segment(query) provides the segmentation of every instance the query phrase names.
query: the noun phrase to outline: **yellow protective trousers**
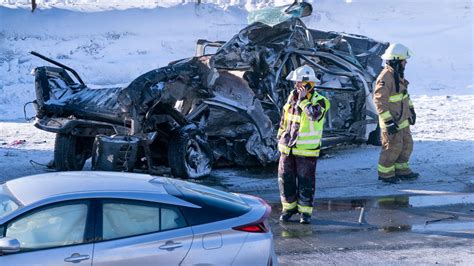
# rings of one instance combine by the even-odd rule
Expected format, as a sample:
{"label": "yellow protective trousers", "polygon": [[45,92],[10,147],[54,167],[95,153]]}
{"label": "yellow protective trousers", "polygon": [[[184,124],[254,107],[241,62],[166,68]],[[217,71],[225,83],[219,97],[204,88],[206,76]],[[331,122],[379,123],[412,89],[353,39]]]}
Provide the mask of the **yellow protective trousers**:
{"label": "yellow protective trousers", "polygon": [[412,173],[411,169],[409,167],[408,162],[411,154],[413,150],[413,141],[409,127],[407,127],[400,130],[396,133],[391,135],[383,129],[382,132],[382,149],[380,155],[378,167],[378,175],[383,178],[390,178],[396,175],[404,175]]}

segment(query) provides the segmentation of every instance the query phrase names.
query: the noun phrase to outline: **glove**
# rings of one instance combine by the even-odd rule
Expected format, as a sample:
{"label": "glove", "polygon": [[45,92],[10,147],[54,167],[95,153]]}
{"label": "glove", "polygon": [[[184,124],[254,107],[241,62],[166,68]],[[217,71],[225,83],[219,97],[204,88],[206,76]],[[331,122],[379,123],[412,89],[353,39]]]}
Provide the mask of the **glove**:
{"label": "glove", "polygon": [[385,123],[386,124],[386,128],[389,135],[392,135],[398,132],[398,125],[392,120],[390,120]]}
{"label": "glove", "polygon": [[408,119],[410,125],[415,125],[416,121],[416,114],[414,108],[410,108],[411,116],[412,117]]}

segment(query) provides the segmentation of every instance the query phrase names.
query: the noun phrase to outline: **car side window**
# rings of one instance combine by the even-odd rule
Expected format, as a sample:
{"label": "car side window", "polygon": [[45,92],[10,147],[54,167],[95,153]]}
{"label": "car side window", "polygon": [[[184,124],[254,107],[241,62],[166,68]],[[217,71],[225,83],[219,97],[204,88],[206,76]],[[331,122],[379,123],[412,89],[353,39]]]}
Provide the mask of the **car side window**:
{"label": "car side window", "polygon": [[115,201],[103,201],[102,222],[102,239],[107,240],[150,233],[159,231],[160,213],[159,205],[150,203]]}
{"label": "car side window", "polygon": [[161,231],[175,229],[184,227],[186,226],[186,222],[183,216],[177,207],[173,206],[166,205],[162,205],[161,210]]}
{"label": "car side window", "polygon": [[187,224],[178,207],[168,205],[128,200],[104,200],[102,204],[102,240],[109,240],[140,235],[185,227]]}
{"label": "car side window", "polygon": [[81,203],[76,203],[78,202],[65,205],[58,205],[44,208],[22,216],[8,223],[5,235],[7,237],[16,238],[20,243],[21,250],[31,250],[55,247],[59,247],[83,243],[85,242],[85,236],[88,210],[89,204],[85,202]]}

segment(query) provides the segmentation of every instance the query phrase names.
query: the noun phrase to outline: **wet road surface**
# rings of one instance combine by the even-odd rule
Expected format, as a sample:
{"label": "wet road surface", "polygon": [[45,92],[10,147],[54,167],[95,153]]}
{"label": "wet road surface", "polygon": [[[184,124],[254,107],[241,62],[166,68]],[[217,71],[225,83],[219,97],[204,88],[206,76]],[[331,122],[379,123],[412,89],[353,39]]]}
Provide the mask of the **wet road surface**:
{"label": "wet road surface", "polygon": [[[316,192],[315,206],[311,225],[299,225],[299,216],[295,215],[290,222],[281,224],[278,220],[281,209],[276,181],[276,170],[271,168],[259,169],[234,170],[226,169],[217,170],[210,178],[198,182],[228,191],[250,194],[264,198],[272,207],[270,223],[274,237],[276,251],[281,265],[334,265],[361,264],[365,265],[410,264],[449,264],[474,265],[474,186],[468,182],[459,189],[463,192],[451,192],[444,182],[433,190],[433,186],[423,189],[423,180],[395,185],[378,184],[367,186],[360,197],[341,197],[337,193],[332,197],[324,198],[327,194]],[[371,190],[381,192],[388,195],[376,197],[365,197],[364,194],[370,194]],[[469,174],[465,180],[472,179]]]}
{"label": "wet road surface", "polygon": [[301,225],[298,221],[299,217],[295,215],[290,223],[279,223],[278,217],[281,210],[278,203],[272,204],[273,209],[270,221],[274,235],[276,251],[281,265],[350,264],[417,264],[421,263],[462,264],[472,265],[474,261],[474,194],[466,193],[462,194],[382,197],[378,198],[334,200],[316,200],[312,223],[308,225]]}
{"label": "wet road surface", "polygon": [[395,185],[382,184],[372,177],[372,169],[363,169],[364,176],[359,177],[363,182],[344,180],[333,186],[329,186],[332,177],[324,178],[323,182],[317,178],[315,206],[311,225],[299,225],[299,217],[295,215],[290,223],[280,223],[278,220],[281,209],[276,177],[276,167],[265,168],[234,169],[230,168],[216,169],[211,176],[203,180],[193,181],[228,191],[254,195],[264,198],[272,207],[270,223],[274,237],[276,251],[281,265],[334,265],[361,264],[365,265],[410,264],[449,264],[474,265],[474,176],[471,170],[451,180],[424,175],[419,180]]}

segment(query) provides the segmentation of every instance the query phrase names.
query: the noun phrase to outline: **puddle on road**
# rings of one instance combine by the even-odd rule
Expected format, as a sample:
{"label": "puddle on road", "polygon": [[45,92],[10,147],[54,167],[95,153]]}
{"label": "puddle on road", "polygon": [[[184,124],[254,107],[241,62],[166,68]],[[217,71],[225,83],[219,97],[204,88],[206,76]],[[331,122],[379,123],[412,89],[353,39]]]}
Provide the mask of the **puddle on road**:
{"label": "puddle on road", "polygon": [[359,199],[325,200],[315,200],[315,210],[334,211],[346,211],[359,209],[363,207],[368,208],[393,209],[410,208],[435,207],[463,204],[474,204],[474,193],[445,193],[447,194],[429,195],[412,195],[394,196],[374,198]]}
{"label": "puddle on road", "polygon": [[[474,193],[441,193],[433,195],[413,195],[357,199],[327,200],[319,199],[315,201],[315,214],[319,212],[321,216],[313,217],[313,226],[306,227],[298,224],[299,217],[296,215],[293,222],[280,225],[277,235],[284,238],[295,238],[306,237],[326,233],[341,232],[345,233],[376,230],[385,233],[411,232],[415,233],[441,235],[468,238],[474,238],[474,207],[470,208],[470,205],[474,204]],[[349,211],[361,211],[362,207],[366,210],[373,210],[378,212],[379,217],[384,217],[390,221],[394,218],[393,225],[386,226],[383,221],[378,224],[369,224],[364,222],[359,223],[356,217],[351,213],[354,218],[351,222],[344,221]],[[394,214],[392,210],[408,211],[417,215],[417,219],[407,217],[397,221],[396,217],[389,217]],[[281,212],[281,204],[271,204],[275,214]],[[331,220],[324,220],[325,215],[329,215]],[[367,215],[374,215],[369,211]],[[455,211],[451,211],[455,205]],[[342,217],[339,221],[337,217]]]}
{"label": "puddle on road", "polygon": [[379,229],[381,231],[388,233],[403,232],[407,231],[411,231],[412,230],[412,226],[410,225],[398,225],[396,226],[384,226]]}
{"label": "puddle on road", "polygon": [[449,223],[439,223],[404,225],[392,226],[385,226],[378,229],[378,230],[386,233],[409,232],[424,234],[443,235],[447,235],[474,239],[474,221],[453,221]]}
{"label": "puddle on road", "polygon": [[296,238],[301,237],[312,236],[313,234],[313,230],[310,228],[301,228],[303,229],[286,230],[282,230],[280,235],[284,238]]}

